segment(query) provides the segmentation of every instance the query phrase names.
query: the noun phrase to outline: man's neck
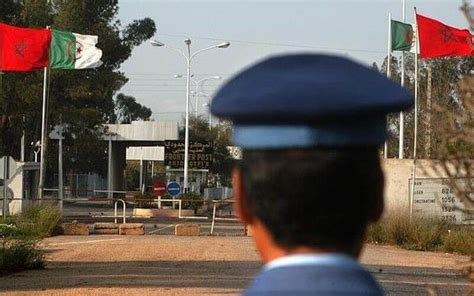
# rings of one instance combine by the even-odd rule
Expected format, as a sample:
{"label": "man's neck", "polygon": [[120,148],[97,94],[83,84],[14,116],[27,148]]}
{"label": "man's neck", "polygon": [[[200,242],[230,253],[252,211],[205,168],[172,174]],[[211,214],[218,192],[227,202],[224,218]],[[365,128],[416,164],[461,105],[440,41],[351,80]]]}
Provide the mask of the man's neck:
{"label": "man's neck", "polygon": [[262,259],[266,263],[273,261],[279,258],[295,255],[320,254],[332,254],[336,253],[348,255],[356,259],[359,255],[362,248],[362,244],[358,247],[351,251],[345,251],[339,248],[321,248],[304,246],[300,246],[292,248],[283,248],[276,243],[267,229],[260,221],[258,221],[252,225],[256,245]]}

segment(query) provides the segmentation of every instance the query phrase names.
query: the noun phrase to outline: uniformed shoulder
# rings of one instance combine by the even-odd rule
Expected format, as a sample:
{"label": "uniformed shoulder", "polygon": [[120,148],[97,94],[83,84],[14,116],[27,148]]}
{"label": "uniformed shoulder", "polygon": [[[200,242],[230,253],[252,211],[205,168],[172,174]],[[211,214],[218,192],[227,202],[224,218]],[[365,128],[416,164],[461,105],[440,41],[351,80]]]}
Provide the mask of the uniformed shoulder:
{"label": "uniformed shoulder", "polygon": [[310,295],[315,292],[318,295],[372,295],[376,296],[383,295],[383,291],[376,282],[369,272],[362,268],[349,268],[333,266],[294,266],[278,268],[263,272],[257,276],[253,283],[243,295],[263,295],[270,292],[276,295]]}

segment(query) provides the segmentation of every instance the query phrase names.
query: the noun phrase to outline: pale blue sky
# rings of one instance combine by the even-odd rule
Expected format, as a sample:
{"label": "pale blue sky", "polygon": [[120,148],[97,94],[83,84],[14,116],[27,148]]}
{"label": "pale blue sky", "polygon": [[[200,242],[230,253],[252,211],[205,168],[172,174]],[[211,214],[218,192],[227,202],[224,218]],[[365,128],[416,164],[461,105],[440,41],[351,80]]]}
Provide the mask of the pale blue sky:
{"label": "pale blue sky", "polygon": [[[392,13],[394,19],[401,19],[401,0],[349,0],[277,1],[265,0],[255,1],[245,0],[235,1],[227,0],[211,1],[189,0],[119,0],[120,8],[119,17],[124,25],[136,18],[151,17],[156,22],[158,30],[155,38],[164,43],[184,50],[185,46],[183,41],[187,36],[191,38],[193,51],[213,45],[223,41],[231,41],[231,46],[226,49],[215,49],[198,55],[193,62],[192,69],[198,79],[211,75],[219,75],[223,77],[223,81],[208,81],[204,91],[210,95],[226,80],[246,66],[270,55],[281,53],[308,52],[323,52],[346,55],[365,64],[378,63],[386,56],[388,12]],[[155,120],[180,120],[185,106],[185,79],[174,79],[173,74],[184,74],[186,70],[184,58],[167,47],[156,48],[147,43],[134,50],[131,58],[121,68],[131,80],[122,90],[125,94],[136,96],[138,101],[152,108]],[[466,21],[459,9],[462,0],[407,0],[407,22],[413,22],[413,6],[417,7],[419,13],[434,18],[456,27],[467,27]],[[202,105],[208,99],[200,98],[199,111],[208,112]]]}

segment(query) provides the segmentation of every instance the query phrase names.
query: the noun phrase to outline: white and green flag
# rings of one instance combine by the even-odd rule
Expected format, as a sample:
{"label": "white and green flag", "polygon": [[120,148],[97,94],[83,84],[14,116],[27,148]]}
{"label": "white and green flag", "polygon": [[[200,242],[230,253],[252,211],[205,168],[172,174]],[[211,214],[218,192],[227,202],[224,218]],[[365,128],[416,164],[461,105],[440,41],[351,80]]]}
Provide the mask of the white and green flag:
{"label": "white and green flag", "polygon": [[404,51],[408,52],[415,53],[416,35],[416,25],[408,24],[393,20],[392,19],[391,28],[392,51]]}
{"label": "white and green flag", "polygon": [[74,33],[55,30],[52,30],[52,35],[50,53],[50,67],[58,69],[83,69],[99,67],[102,63],[101,59],[103,51],[96,47],[98,40],[98,36],[88,35],[82,35]]}

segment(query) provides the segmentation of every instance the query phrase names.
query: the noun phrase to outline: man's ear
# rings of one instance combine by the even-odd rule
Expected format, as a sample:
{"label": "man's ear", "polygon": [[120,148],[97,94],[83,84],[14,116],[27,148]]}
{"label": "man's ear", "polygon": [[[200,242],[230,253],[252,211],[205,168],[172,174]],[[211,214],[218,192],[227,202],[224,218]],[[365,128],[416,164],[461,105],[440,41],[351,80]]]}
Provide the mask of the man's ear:
{"label": "man's ear", "polygon": [[236,168],[233,170],[232,177],[233,189],[235,204],[235,209],[241,221],[245,224],[249,225],[253,224],[253,217],[251,209],[248,201],[247,194],[244,188],[243,179],[242,173],[240,169]]}

